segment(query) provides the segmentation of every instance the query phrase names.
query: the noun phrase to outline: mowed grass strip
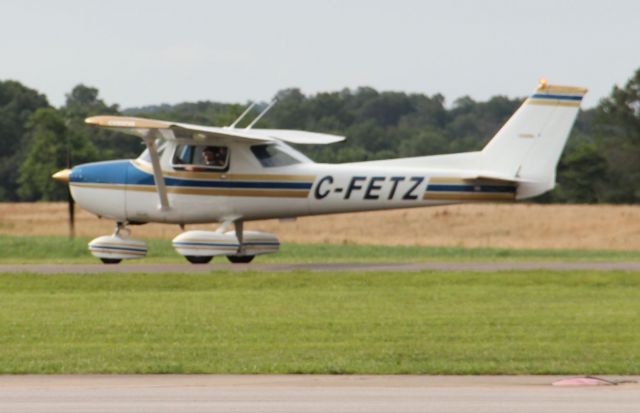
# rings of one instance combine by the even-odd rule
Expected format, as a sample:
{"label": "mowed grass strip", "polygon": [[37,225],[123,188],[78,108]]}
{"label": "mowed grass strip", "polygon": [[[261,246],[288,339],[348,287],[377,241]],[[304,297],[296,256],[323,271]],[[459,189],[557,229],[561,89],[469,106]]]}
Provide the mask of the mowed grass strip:
{"label": "mowed grass strip", "polygon": [[[522,250],[491,248],[469,248],[349,245],[309,244],[284,244],[277,254],[259,256],[255,262],[262,263],[316,263],[320,262],[335,263],[380,263],[413,262],[482,261],[486,262],[523,261],[640,261],[640,252],[616,251],[541,250]],[[99,263],[100,261],[89,253],[87,246],[90,239],[86,238],[48,237],[34,237],[4,236],[0,235],[0,264],[67,263]],[[155,263],[183,263],[187,261],[173,249],[170,240],[147,240],[148,252],[147,258],[127,261],[132,264]],[[224,257],[217,257],[214,262],[228,262]]]}
{"label": "mowed grass strip", "polygon": [[0,275],[0,373],[242,373],[415,374],[640,374],[640,274],[619,272],[538,272],[504,273],[349,273],[321,274],[304,272],[280,274],[257,273],[82,275]]}

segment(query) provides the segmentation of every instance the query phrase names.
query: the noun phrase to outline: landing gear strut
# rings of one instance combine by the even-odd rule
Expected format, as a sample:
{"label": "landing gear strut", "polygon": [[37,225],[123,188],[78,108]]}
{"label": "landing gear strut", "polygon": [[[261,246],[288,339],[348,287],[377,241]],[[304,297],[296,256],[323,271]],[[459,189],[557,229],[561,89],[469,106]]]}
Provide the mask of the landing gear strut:
{"label": "landing gear strut", "polygon": [[236,220],[234,223],[235,234],[239,244],[238,255],[228,255],[227,258],[231,263],[235,264],[248,263],[252,261],[255,255],[244,255],[246,249],[244,243],[244,239],[243,220]]}

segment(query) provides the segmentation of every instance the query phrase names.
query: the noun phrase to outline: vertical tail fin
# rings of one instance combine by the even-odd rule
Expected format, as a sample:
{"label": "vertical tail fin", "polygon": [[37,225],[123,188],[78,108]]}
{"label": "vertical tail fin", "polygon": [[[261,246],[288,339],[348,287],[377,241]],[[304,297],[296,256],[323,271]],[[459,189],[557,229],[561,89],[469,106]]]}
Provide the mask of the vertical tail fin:
{"label": "vertical tail fin", "polygon": [[518,198],[525,198],[535,196],[552,189],[555,185],[556,168],[561,154],[576,118],[581,101],[587,90],[579,87],[553,86],[542,81],[537,89],[522,105],[484,148],[481,153],[482,162],[487,169],[502,176],[509,176],[522,182],[518,188]]}

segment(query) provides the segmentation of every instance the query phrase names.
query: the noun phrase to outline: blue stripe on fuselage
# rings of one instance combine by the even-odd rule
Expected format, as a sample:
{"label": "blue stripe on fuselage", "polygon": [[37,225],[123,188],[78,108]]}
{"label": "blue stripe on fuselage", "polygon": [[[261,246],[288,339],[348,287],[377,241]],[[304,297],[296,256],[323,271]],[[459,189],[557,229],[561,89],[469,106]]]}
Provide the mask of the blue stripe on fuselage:
{"label": "blue stripe on fuselage", "polygon": [[[155,186],[154,176],[137,168],[128,160],[121,160],[86,164],[74,167],[70,175],[70,182],[77,183],[88,183],[130,185],[142,185]],[[183,187],[243,189],[293,189],[308,190],[312,188],[312,183],[304,182],[281,182],[247,181],[207,180],[196,180],[165,177],[165,184],[169,187]]]}
{"label": "blue stripe on fuselage", "polygon": [[427,191],[442,192],[472,192],[495,193],[513,193],[517,190],[515,186],[507,186],[485,185],[463,185],[441,184],[429,184],[427,187]]}
{"label": "blue stripe on fuselage", "polygon": [[206,181],[170,178],[165,178],[165,182],[167,186],[180,187],[191,187],[214,188],[231,188],[254,189],[310,189],[312,185],[311,183],[297,182],[263,182],[241,181]]}

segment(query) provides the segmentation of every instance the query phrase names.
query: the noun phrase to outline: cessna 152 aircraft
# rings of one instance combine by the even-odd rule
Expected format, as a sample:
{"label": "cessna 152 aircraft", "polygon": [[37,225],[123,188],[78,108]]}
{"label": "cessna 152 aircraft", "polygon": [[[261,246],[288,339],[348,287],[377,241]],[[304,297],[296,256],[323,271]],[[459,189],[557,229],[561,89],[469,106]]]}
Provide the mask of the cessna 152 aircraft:
{"label": "cessna 152 aircraft", "polygon": [[251,108],[229,127],[215,127],[120,116],[99,116],[87,118],[85,123],[141,137],[148,148],[136,159],[101,162],[80,165],[55,173],[54,178],[68,183],[73,197],[81,207],[99,216],[114,220],[117,228],[113,234],[96,238],[89,243],[90,252],[105,263],[117,263],[124,259],[142,258],[147,252],[146,243],[131,238],[128,225],[155,222],[172,224],[221,223],[215,231],[185,231],[172,240],[174,249],[193,263],[207,263],[215,256],[226,256],[232,263],[248,263],[257,255],[278,252],[280,243],[274,234],[243,230],[245,221],[335,213],[429,206],[463,202],[510,201],[534,197],[554,188],[556,166],[574,122],[586,88],[553,86],[542,80],[538,87],[482,150],[474,152],[339,164],[315,163],[287,144],[329,144],[345,140],[342,136],[292,130],[252,129],[264,111],[247,128],[236,128],[237,123]]}

